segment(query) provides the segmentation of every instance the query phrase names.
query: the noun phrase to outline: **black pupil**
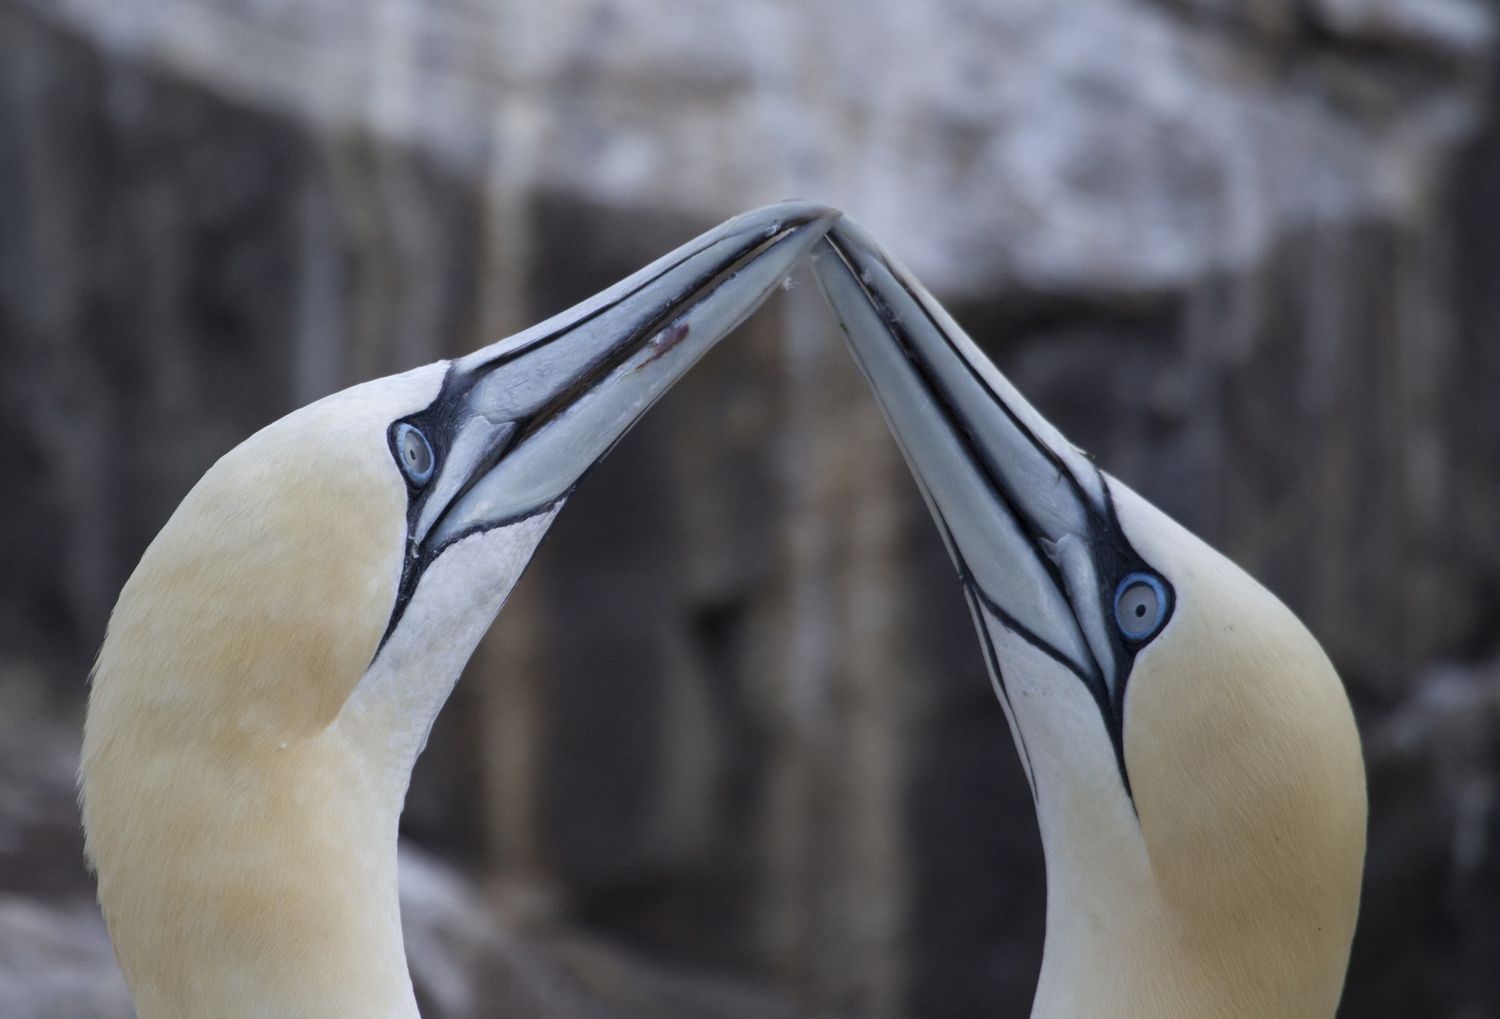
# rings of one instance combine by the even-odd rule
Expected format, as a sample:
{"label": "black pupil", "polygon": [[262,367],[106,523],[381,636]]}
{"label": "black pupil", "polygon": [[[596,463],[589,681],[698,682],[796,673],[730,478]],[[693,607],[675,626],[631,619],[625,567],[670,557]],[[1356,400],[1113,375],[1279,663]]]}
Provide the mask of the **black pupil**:
{"label": "black pupil", "polygon": [[1142,638],[1154,630],[1160,613],[1159,592],[1147,582],[1133,581],[1122,591],[1117,604],[1117,624],[1131,638]]}
{"label": "black pupil", "polygon": [[429,449],[421,436],[414,431],[408,431],[404,440],[404,454],[412,470],[419,474],[425,473],[429,468],[431,463],[431,455]]}

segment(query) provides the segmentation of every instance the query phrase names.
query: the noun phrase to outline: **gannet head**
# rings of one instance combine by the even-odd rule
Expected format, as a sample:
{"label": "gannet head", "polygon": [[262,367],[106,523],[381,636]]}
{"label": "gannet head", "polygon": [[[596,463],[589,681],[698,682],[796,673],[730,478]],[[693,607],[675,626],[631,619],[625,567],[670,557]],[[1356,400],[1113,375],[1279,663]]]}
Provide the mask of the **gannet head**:
{"label": "gannet head", "polygon": [[475,353],[339,392],[274,422],[228,453],[203,476],[153,541],[119,597],[94,671],[81,767],[81,796],[88,848],[116,950],[141,1016],[415,1014],[397,920],[394,879],[396,826],[413,763],[459,672],[573,487],[671,383],[755,308],[825,231],[834,213],[815,205],[787,203],[737,217],[566,313]]}
{"label": "gannet head", "polygon": [[1048,871],[1047,937],[1035,1016],[1331,1016],[1339,998],[1356,916],[1364,848],[1366,797],[1358,737],[1341,682],[1314,638],[1282,603],[1232,563],[1091,462],[1028,404],[925,290],[846,219],[814,254],[818,277],[874,390],[958,569],[994,683],[1032,786]]}

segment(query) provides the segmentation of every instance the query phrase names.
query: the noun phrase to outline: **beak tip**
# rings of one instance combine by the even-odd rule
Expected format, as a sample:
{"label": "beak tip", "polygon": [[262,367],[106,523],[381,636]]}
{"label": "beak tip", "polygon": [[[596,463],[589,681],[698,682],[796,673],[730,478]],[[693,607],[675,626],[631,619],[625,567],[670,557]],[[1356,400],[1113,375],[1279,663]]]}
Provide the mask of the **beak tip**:
{"label": "beak tip", "polygon": [[842,211],[824,203],[801,199],[787,199],[766,208],[780,210],[782,219],[790,223],[803,224],[823,220],[831,222],[842,215]]}
{"label": "beak tip", "polygon": [[768,237],[791,230],[809,227],[821,227],[825,233],[842,214],[841,210],[825,204],[806,200],[792,199],[768,205],[749,211],[737,218],[744,228],[764,231]]}

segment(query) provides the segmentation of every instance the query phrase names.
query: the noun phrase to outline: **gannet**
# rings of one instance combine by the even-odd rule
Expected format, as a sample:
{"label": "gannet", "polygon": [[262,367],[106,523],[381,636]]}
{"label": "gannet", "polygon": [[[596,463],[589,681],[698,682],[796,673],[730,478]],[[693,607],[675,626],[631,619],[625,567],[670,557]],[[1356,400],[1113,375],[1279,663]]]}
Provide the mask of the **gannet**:
{"label": "gannet", "polygon": [[1343,685],[1319,645],[1287,608],[1243,571],[1094,464],[1027,403],[936,301],[856,226],[844,219],[813,252],[817,278],[909,464],[959,573],[993,683],[1031,786],[1042,840],[1048,887],[1043,961],[1031,1014],[1038,1019],[1328,1019],[1340,998],[1356,917],[1365,846],[1366,790],[1358,736]]}
{"label": "gannet", "polygon": [[458,674],[573,487],[654,401],[714,343],[752,311],[827,229],[834,212],[808,203],[783,203],[735,218],[568,312],[464,357],[355,386],[291,413],[250,437],[208,469],[155,538],[119,595],[93,673],[79,778],[86,847],[114,948],[141,1019],[229,1019],[233,1017],[409,1019],[418,1013],[402,944],[396,884],[397,826],[412,767]]}

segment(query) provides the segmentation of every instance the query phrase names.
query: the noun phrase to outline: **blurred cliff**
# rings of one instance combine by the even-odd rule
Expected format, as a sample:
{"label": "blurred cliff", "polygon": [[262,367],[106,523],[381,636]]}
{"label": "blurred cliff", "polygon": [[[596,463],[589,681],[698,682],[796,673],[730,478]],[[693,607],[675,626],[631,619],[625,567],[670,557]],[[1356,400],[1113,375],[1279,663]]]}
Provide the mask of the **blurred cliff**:
{"label": "blurred cliff", "polygon": [[[739,209],[796,194],[846,207],[910,264],[1043,411],[1110,469],[1248,567],[1305,617],[1342,669],[1365,731],[1373,804],[1366,898],[1342,1016],[1488,1017],[1500,1012],[1500,200],[1496,11],[1481,0],[1052,0],[625,2],[606,0],[0,0],[0,534],[0,1000],[14,1017],[129,1015],[80,861],[71,779],[86,671],[116,593],[150,537],[213,458],[268,420],[342,385],[463,351],[565,307]],[[779,296],[656,408],[571,502],[440,721],[409,798],[405,895],[413,967],[428,1015],[972,1016],[1024,1014],[1038,963],[1044,890],[1031,806],[948,563],[887,433],[809,283]]]}

